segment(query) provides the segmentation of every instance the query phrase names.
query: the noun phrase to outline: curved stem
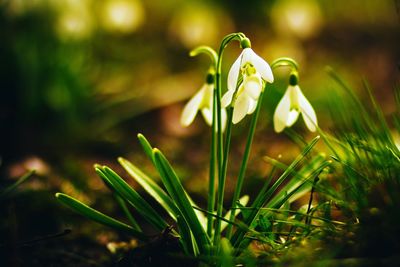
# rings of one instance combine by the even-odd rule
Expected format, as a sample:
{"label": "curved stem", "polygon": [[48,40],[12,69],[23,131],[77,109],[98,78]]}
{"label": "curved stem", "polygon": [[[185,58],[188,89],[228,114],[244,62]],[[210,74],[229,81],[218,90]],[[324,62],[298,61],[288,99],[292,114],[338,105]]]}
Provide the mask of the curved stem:
{"label": "curved stem", "polygon": [[224,50],[229,43],[234,40],[240,40],[246,37],[243,33],[233,33],[224,37],[221,43],[218,53],[218,58],[216,66],[215,86],[216,94],[216,110],[217,118],[216,116],[217,128],[217,145],[216,150],[218,166],[218,181],[217,204],[217,212],[216,227],[214,233],[214,245],[219,247],[221,227],[221,222],[220,218],[222,214],[224,193],[226,176],[226,171],[230,140],[230,135],[232,124],[233,109],[230,109],[228,113],[228,121],[227,134],[225,146],[229,146],[225,148],[225,153],[224,158],[222,154],[224,146],[223,143],[222,122],[221,113],[221,106],[222,84],[221,80],[222,64],[222,59]]}
{"label": "curved stem", "polygon": [[210,57],[213,66],[216,66],[218,60],[218,56],[216,52],[211,47],[207,46],[200,46],[190,51],[189,55],[192,57],[196,56],[202,53],[207,55]]}
{"label": "curved stem", "polygon": [[[213,213],[215,206],[215,169],[216,161],[215,156],[216,152],[216,131],[217,133],[216,124],[216,114],[217,108],[216,104],[217,94],[217,90],[214,90],[213,97],[213,112],[211,140],[210,155],[209,178],[208,200],[207,209],[209,213],[207,220],[207,233],[210,238],[212,234],[213,218],[214,217],[210,215]],[[210,69],[214,72],[217,68],[218,56],[214,49],[208,46],[200,46],[190,51],[189,55],[193,57],[201,54],[205,54],[209,56],[212,62]]]}
{"label": "curved stem", "polygon": [[[244,154],[240,168],[238,177],[237,182],[234,193],[231,206],[232,208],[230,217],[229,221],[235,221],[235,215],[234,208],[236,208],[236,204],[240,196],[241,191],[243,184],[245,174],[251,149],[253,139],[258,119],[262,104],[263,96],[266,89],[265,86],[259,97],[255,113],[252,118],[248,135],[245,148]],[[227,230],[227,238],[230,239],[232,234],[233,225],[229,223]]]}
{"label": "curved stem", "polygon": [[224,50],[229,43],[234,40],[239,40],[245,37],[243,33],[233,33],[224,37],[221,43],[218,54],[218,58],[216,66],[216,74],[215,89],[217,93],[217,137],[218,142],[217,143],[217,151],[218,169],[219,179],[221,179],[221,170],[223,158],[222,159],[223,143],[222,129],[221,112],[221,105],[222,85],[221,80],[222,64],[222,59]]}
{"label": "curved stem", "polygon": [[273,61],[270,66],[271,66],[272,69],[274,69],[278,67],[282,67],[287,66],[291,67],[296,70],[298,70],[298,63],[294,60],[288,57],[282,57]]}

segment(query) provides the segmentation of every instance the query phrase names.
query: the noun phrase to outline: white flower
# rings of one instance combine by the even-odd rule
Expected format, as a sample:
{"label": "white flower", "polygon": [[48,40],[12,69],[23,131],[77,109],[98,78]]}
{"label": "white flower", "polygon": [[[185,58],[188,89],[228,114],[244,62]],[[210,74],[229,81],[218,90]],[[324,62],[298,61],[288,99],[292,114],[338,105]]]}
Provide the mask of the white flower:
{"label": "white flower", "polygon": [[228,90],[223,97],[221,101],[223,107],[227,107],[232,103],[238,80],[239,72],[240,70],[243,78],[243,80],[236,94],[236,98],[233,103],[234,107],[232,122],[235,124],[242,120],[246,115],[253,113],[257,105],[257,102],[260,94],[263,89],[263,81],[272,83],[274,79],[271,69],[268,63],[254,52],[250,47],[243,49],[243,50],[230,69],[228,76]]}
{"label": "white flower", "polygon": [[[205,83],[201,88],[189,101],[184,108],[182,113],[180,123],[185,127],[189,126],[193,121],[198,111],[201,110],[203,116],[207,124],[211,126],[213,119],[213,112],[212,114],[213,106],[213,102],[214,84]],[[225,129],[227,116],[226,111],[223,107],[221,110],[222,129]]]}
{"label": "white flower", "polygon": [[301,91],[299,85],[289,85],[283,97],[280,101],[275,111],[274,116],[274,128],[277,133],[281,132],[285,127],[289,127],[293,125],[296,121],[301,113],[304,121],[308,129],[313,132],[316,131],[317,123],[317,119],[316,114],[314,110],[309,102],[305,97]]}

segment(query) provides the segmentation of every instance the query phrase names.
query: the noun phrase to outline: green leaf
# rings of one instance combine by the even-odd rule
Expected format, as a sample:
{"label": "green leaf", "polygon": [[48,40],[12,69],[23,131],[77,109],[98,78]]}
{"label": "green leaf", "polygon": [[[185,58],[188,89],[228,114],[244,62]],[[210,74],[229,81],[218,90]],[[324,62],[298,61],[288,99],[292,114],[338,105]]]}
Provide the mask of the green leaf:
{"label": "green leaf", "polygon": [[35,173],[35,170],[32,170],[26,173],[22,176],[14,183],[6,188],[5,190],[0,193],[0,197],[3,198],[13,192],[18,186],[24,182]]}
{"label": "green leaf", "polygon": [[196,243],[194,239],[191,231],[187,223],[183,217],[178,215],[177,220],[177,224],[180,236],[180,241],[183,247],[186,254],[193,255],[197,256],[199,253]]}
{"label": "green leaf", "polygon": [[188,224],[190,228],[193,233],[195,239],[201,253],[205,253],[210,243],[210,241],[207,236],[204,229],[201,224],[192,206],[187,194],[182,185],[178,177],[167,160],[161,152],[157,149],[153,149],[154,158],[156,167],[161,177],[163,183],[167,190],[169,194],[176,204],[182,213],[184,218]]}
{"label": "green leaf", "polygon": [[228,239],[226,238],[222,238],[221,241],[221,247],[220,262],[220,266],[223,267],[231,267],[235,266],[234,261],[233,251],[234,251]]}
{"label": "green leaf", "polygon": [[[242,211],[242,209],[235,209],[234,215],[232,219],[231,216],[232,209],[231,209],[225,214],[224,218],[228,220],[234,221],[234,217],[235,219],[239,213],[240,214]],[[244,207],[248,204],[249,200],[249,196],[247,195],[243,195],[239,200],[237,204],[238,207]],[[229,223],[226,221],[222,221],[221,224],[221,232],[227,227]]]}
{"label": "green leaf", "polygon": [[121,208],[127,217],[132,227],[140,231],[141,231],[141,229],[139,225],[132,215],[127,206],[126,203],[118,194],[114,193],[114,196],[117,201],[119,204]]}
{"label": "green leaf", "polygon": [[[321,137],[317,136],[306,146],[302,152],[290,165],[284,172],[266,192],[260,192],[251,207],[254,208],[244,221],[245,225],[251,226],[253,222],[256,218],[259,212],[259,209],[263,207],[270,199],[272,196],[278,189],[284,181],[288,178],[290,174],[292,174],[294,170],[297,166],[305,157],[311,150]],[[239,246],[243,239],[245,232],[240,229],[238,229],[232,237],[231,240],[232,245],[236,248]]]}
{"label": "green leaf", "polygon": [[135,229],[128,225],[106,215],[90,207],[76,199],[72,197],[62,193],[56,193],[56,198],[62,203],[71,209],[80,214],[94,221],[112,228],[126,232],[132,235],[140,240],[145,241],[149,238],[141,232]]}
{"label": "green leaf", "polygon": [[157,229],[161,231],[165,229],[168,225],[163,219],[143,198],[127,183],[117,174],[112,170],[106,166],[100,167],[102,168],[96,167],[95,169],[98,174],[104,181],[106,183],[110,185],[116,193],[133,206],[139,213],[142,216]]}
{"label": "green leaf", "polygon": [[[287,200],[291,203],[296,200],[302,196],[310,190],[312,186],[312,182],[308,183],[301,187],[301,191],[299,186],[309,179],[309,177],[315,175],[316,170],[319,172],[321,169],[321,165],[323,169],[324,168],[331,164],[331,161],[326,161],[323,154],[319,154],[315,157],[314,157],[304,166],[297,172],[293,171],[293,175],[292,179],[285,184],[280,190],[282,192],[291,192],[295,190],[298,191]],[[290,167],[274,159],[267,157],[262,158],[279,169],[285,170]],[[277,194],[268,203],[270,208],[274,207],[280,200],[279,200],[283,195]]]}
{"label": "green leaf", "polygon": [[[156,193],[158,195],[156,199],[167,211],[171,216],[171,217],[175,218],[179,215],[174,208],[175,204],[173,204],[173,201],[170,201],[170,204],[168,204],[169,201],[162,195],[166,195],[164,191],[160,188],[157,185],[153,180],[147,177],[147,180],[146,178],[143,172],[142,172],[137,168],[132,168],[133,173],[136,173],[137,176],[134,176],[131,174],[139,184],[141,184],[147,192],[155,198]],[[151,145],[144,135],[139,133],[137,136],[140,143],[145,153],[155,166],[153,151],[153,149]],[[195,210],[196,214],[199,219],[201,224],[205,228],[207,224],[207,219],[200,210]],[[187,196],[192,205],[193,206],[197,206],[188,194]],[[150,180],[153,183],[145,187],[145,183],[149,183]],[[149,186],[152,190],[149,191]],[[156,186],[159,188],[157,190]],[[139,177],[139,179],[135,178]],[[157,192],[150,192],[155,191]],[[159,202],[162,201],[163,203]]]}
{"label": "green leaf", "polygon": [[145,136],[139,133],[137,136],[138,139],[145,153],[152,162],[154,163],[154,160],[153,149],[151,145],[145,137]]}
{"label": "green leaf", "polygon": [[146,191],[148,193],[165,209],[172,218],[176,221],[177,216],[179,216],[180,212],[173,201],[161,187],[149,177],[138,168],[130,162],[121,157],[117,159],[124,169],[129,173],[131,177],[143,187]]}

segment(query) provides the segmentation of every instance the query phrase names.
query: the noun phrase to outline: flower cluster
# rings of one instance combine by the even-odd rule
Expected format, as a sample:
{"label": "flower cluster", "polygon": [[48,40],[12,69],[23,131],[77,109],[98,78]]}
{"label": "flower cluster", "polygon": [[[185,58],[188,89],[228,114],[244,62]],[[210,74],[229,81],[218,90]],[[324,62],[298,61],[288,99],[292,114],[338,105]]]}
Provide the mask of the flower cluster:
{"label": "flower cluster", "polygon": [[[225,128],[227,116],[226,110],[229,106],[233,107],[232,123],[236,124],[242,120],[246,115],[252,114],[255,110],[261,93],[264,89],[266,83],[273,83],[274,79],[271,67],[268,63],[253,51],[248,38],[243,38],[241,45],[243,49],[241,53],[230,68],[228,75],[227,90],[221,99],[221,120],[222,128]],[[317,130],[317,119],[316,114],[310,103],[301,91],[298,85],[298,77],[297,70],[290,73],[289,85],[284,95],[277,106],[273,117],[274,125],[274,129],[277,133],[281,132],[287,127],[291,127],[297,120],[300,114],[301,114],[308,129],[313,132]],[[207,124],[212,125],[213,117],[213,104],[215,84],[209,73],[207,81],[195,95],[190,100],[184,108],[181,118],[181,124],[186,127],[192,123],[198,111],[200,109]]]}

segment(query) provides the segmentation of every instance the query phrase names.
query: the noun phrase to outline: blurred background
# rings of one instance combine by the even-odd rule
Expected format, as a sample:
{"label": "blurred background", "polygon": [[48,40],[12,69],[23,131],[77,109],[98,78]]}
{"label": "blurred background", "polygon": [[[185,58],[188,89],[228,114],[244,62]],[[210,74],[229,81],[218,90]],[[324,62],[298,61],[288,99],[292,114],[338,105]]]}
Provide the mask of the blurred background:
{"label": "blurred background", "polygon": [[[393,88],[399,82],[400,40],[400,3],[396,0],[341,0],[333,1],[311,0],[252,1],[138,0],[0,0],[0,125],[1,187],[9,184],[28,170],[35,169],[36,175],[22,186],[23,191],[22,200],[6,212],[17,222],[29,218],[36,227],[25,229],[21,222],[16,235],[19,240],[58,231],[63,223],[56,216],[59,206],[52,195],[58,191],[66,192],[90,204],[94,203],[112,214],[113,204],[107,202],[107,191],[92,169],[94,163],[108,164],[126,177],[116,163],[116,157],[123,156],[132,160],[151,174],[155,173],[146,160],[136,140],[136,133],[143,133],[154,145],[164,151],[178,171],[189,191],[197,195],[201,202],[207,189],[206,185],[209,142],[209,128],[199,116],[189,128],[182,128],[179,123],[180,113],[186,101],[203,83],[209,64],[208,57],[189,58],[189,51],[199,45],[208,45],[217,50],[223,36],[232,32],[242,31],[251,39],[253,49],[270,63],[278,57],[289,56],[300,63],[300,86],[316,110],[321,128],[333,130],[327,103],[332,82],[326,74],[325,67],[330,66],[343,76],[350,85],[359,88],[363,77],[369,82],[386,115],[390,116],[396,111]],[[273,132],[272,118],[273,112],[287,85],[288,70],[284,69],[275,72],[276,81],[267,92],[257,134],[254,155],[282,156],[284,161],[293,158],[299,150],[285,135],[278,135]],[[233,132],[233,154],[241,156],[245,141],[244,137],[249,121],[248,117]],[[250,192],[265,174],[266,163],[256,161],[250,164],[249,176],[256,178],[246,186],[245,191]],[[239,45],[233,42],[225,51],[223,82],[231,65],[240,52]],[[294,128],[307,138],[312,136],[300,120]],[[237,166],[242,157],[233,157],[231,166]],[[26,208],[26,214],[17,211],[20,205]],[[232,188],[228,185],[228,195]]]}

